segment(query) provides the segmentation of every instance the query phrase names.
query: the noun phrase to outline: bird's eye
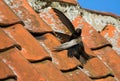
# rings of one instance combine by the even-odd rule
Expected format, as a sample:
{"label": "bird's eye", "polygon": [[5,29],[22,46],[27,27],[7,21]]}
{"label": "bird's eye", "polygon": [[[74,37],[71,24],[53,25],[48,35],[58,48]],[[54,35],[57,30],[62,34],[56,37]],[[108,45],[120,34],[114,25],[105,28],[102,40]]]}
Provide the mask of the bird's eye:
{"label": "bird's eye", "polygon": [[77,28],[76,31],[77,35],[81,35],[82,32],[80,28]]}

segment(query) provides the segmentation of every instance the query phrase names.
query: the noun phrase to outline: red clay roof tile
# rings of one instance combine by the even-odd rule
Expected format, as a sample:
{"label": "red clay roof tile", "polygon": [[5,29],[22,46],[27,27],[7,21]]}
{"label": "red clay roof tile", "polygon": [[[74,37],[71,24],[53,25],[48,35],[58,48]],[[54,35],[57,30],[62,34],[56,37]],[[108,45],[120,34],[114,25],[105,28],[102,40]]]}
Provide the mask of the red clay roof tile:
{"label": "red clay roof tile", "polygon": [[20,20],[12,11],[4,2],[3,0],[0,0],[0,26],[5,26],[13,24],[20,22]]}
{"label": "red clay roof tile", "polygon": [[[78,21],[80,21],[75,23],[73,20],[73,24],[75,24],[75,26],[82,26],[82,38],[84,43],[88,46],[90,47],[88,48],[95,49],[108,45],[110,45],[110,43],[103,37],[92,27],[90,27],[92,26],[88,24],[82,17],[78,16],[77,19]],[[76,19],[75,18],[75,20],[76,20]],[[99,41],[100,40],[102,41]]]}
{"label": "red clay roof tile", "polygon": [[119,81],[120,79],[119,75],[120,77],[120,68],[119,70],[120,66],[119,64],[120,62],[120,56],[110,47],[108,46],[106,47],[95,51],[93,52],[98,54],[99,53],[100,60],[101,59],[104,63],[104,64],[108,65],[109,69],[110,67],[111,69],[115,75],[115,78],[116,76]]}
{"label": "red clay roof tile", "polygon": [[106,78],[95,80],[93,81],[117,81],[112,77],[108,77]]}
{"label": "red clay roof tile", "polygon": [[0,60],[3,60],[6,65],[12,70],[13,70],[14,74],[17,76],[17,80],[20,81],[44,81],[46,80],[39,75],[41,74],[38,74],[38,73],[32,66],[20,53],[16,48],[12,49],[11,49],[2,53],[0,53]]}
{"label": "red clay roof tile", "polygon": [[54,64],[50,61],[46,60],[46,61],[34,63],[33,65],[36,69],[37,71],[38,69],[38,73],[39,71],[41,75],[45,77],[45,79],[47,79],[49,81],[68,81],[66,77],[64,76],[60,70],[56,68]]}
{"label": "red clay roof tile", "polygon": [[80,70],[77,70],[73,71],[67,72],[65,73],[66,77],[70,80],[68,81],[92,81],[90,78],[81,71]]}
{"label": "red clay roof tile", "polygon": [[96,56],[96,55],[89,47],[88,45],[87,47],[87,45],[83,43],[85,53],[91,56]]}
{"label": "red clay roof tile", "polygon": [[118,29],[114,27],[116,26],[111,25],[107,25],[104,29],[105,30],[101,31],[101,35],[105,37],[113,46],[113,49],[116,50],[117,53],[120,54],[120,32],[116,30]]}
{"label": "red clay roof tile", "polygon": [[1,65],[0,70],[0,79],[8,78],[11,77],[15,77],[16,76],[8,66],[7,68],[7,64],[4,63],[4,59],[2,60],[0,60],[0,67]]}
{"label": "red clay roof tile", "polygon": [[67,51],[55,52],[53,51],[55,47],[60,45],[60,43],[56,37],[51,34],[45,34],[45,35],[39,38],[40,43],[42,43],[52,58],[52,62],[61,70],[65,71],[76,68],[78,66],[82,64],[76,59],[74,58],[68,58],[67,53]]}
{"label": "red clay roof tile", "polygon": [[77,1],[75,0],[60,0],[58,1],[63,1],[64,2],[73,4],[77,5]]}
{"label": "red clay roof tile", "polygon": [[12,36],[13,39],[22,47],[21,52],[21,53],[24,57],[30,61],[36,61],[41,60],[47,58],[49,58],[49,55],[47,53],[39,43],[36,39],[35,41],[35,37],[34,39],[33,37],[29,32],[25,30],[21,24],[17,24],[10,27],[6,28],[4,28],[5,33],[6,31],[9,36]]}
{"label": "red clay roof tile", "polygon": [[[88,61],[85,65],[84,68],[85,69],[88,71],[91,78],[98,78],[106,76],[112,73],[111,72],[109,69],[110,68],[106,68],[108,67],[99,59],[97,58],[93,58],[89,60]],[[93,70],[93,68],[94,68],[94,69]]]}
{"label": "red clay roof tile", "polygon": [[0,43],[1,41],[0,46],[0,51],[4,51],[6,49],[16,46],[18,46],[16,42],[11,39],[13,38],[10,38],[0,27]]}
{"label": "red clay roof tile", "polygon": [[[1,0],[0,3],[0,26],[5,26],[5,28],[1,28],[0,31],[0,43],[1,41],[0,48],[0,80],[16,81],[44,81],[48,80],[53,81],[90,81],[94,80],[95,81],[119,81],[120,79],[120,64],[119,66],[120,61],[120,57],[115,51],[119,52],[118,51],[120,45],[119,42],[119,36],[117,39],[115,35],[119,35],[119,32],[115,27],[111,25],[106,26],[103,31],[99,33],[89,24],[80,16],[76,17],[73,21],[74,26],[76,27],[80,27],[82,30],[82,38],[86,54],[95,56],[94,58],[90,58],[87,62],[86,64],[82,65],[79,60],[74,57],[73,58],[69,58],[67,54],[67,50],[61,51],[62,52],[57,52],[53,51],[55,47],[60,45],[61,40],[55,37],[58,35],[58,32],[60,36],[62,34],[61,33],[69,35],[71,35],[70,31],[66,28],[70,26],[69,24],[71,24],[69,20],[60,12],[54,9],[55,8],[47,7],[45,4],[46,8],[41,10],[43,11],[42,12],[38,14],[32,9],[28,3],[28,0]],[[77,4],[76,0],[56,0],[58,1],[52,0],[61,4],[65,4],[75,6],[75,9]],[[25,27],[20,23],[20,19],[25,23]],[[44,3],[49,5],[49,1],[45,0]],[[113,40],[118,43],[114,43],[110,40],[114,39]],[[34,38],[30,33],[31,31],[34,36],[35,34]],[[65,6],[61,5],[61,8],[65,8]],[[67,37],[63,35],[65,39],[69,39]],[[114,51],[113,49],[116,48],[117,47],[118,49]],[[12,12],[15,11],[16,15]],[[113,48],[112,50],[111,44],[112,44]],[[111,16],[111,15],[106,14],[106,15]],[[100,14],[104,14],[102,13],[97,13]],[[106,37],[106,33],[108,37]],[[30,32],[26,31],[29,30]],[[3,2],[5,1],[6,3]]]}
{"label": "red clay roof tile", "polygon": [[34,33],[40,33],[51,32],[52,30],[51,29],[39,16],[30,6],[27,1],[28,0],[16,0],[12,1],[6,1],[6,4],[7,2],[10,7],[16,14],[25,24],[25,28],[26,28],[30,31]]}

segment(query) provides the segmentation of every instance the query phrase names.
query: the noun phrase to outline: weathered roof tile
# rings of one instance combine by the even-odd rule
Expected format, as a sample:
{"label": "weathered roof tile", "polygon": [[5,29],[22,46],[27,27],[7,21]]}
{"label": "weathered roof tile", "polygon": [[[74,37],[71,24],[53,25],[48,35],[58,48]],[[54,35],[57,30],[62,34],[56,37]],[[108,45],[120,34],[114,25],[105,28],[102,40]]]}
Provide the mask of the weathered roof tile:
{"label": "weathered roof tile", "polygon": [[3,62],[6,60],[3,59],[1,60],[0,61],[0,67],[1,65],[0,70],[0,80],[5,78],[14,77],[16,76],[9,67],[6,66],[8,65]]}
{"label": "weathered roof tile", "polygon": [[21,24],[18,24],[11,26],[7,28],[4,28],[4,31],[8,33],[7,34],[13,38],[22,48],[21,51],[24,57],[28,59],[30,61],[35,61],[45,59],[45,58],[49,58],[49,56],[42,46],[41,46],[37,40],[35,40],[35,38],[27,31],[25,29]]}
{"label": "weathered roof tile", "polygon": [[[62,17],[62,14],[59,13],[56,13],[53,8],[51,8],[51,7],[47,8],[46,10],[40,13],[39,15],[41,16],[41,17],[47,24],[50,25],[50,26],[54,32],[55,32],[63,33],[64,34],[70,35],[72,33],[67,29],[67,26],[64,23],[68,23],[68,22],[66,22],[64,17]],[[64,21],[61,21],[64,20]],[[63,22],[65,22],[63,23]],[[63,19],[64,18],[64,19]],[[61,19],[62,19],[62,20]]]}
{"label": "weathered roof tile", "polygon": [[12,69],[16,76],[17,76],[17,80],[20,81],[44,81],[46,80],[39,75],[41,74],[38,74],[38,73],[32,66],[20,53],[16,48],[12,49],[11,49],[2,53],[0,53],[0,60],[3,60],[6,65],[11,69]]}
{"label": "weathered roof tile", "polygon": [[[51,81],[61,81],[59,80],[64,81],[68,81],[66,77],[64,76],[60,70],[56,68],[54,64],[52,64],[52,62],[47,60],[46,61],[34,63],[33,65],[36,69],[36,71],[37,69],[39,73],[40,71],[40,73],[46,80]],[[56,76],[56,77],[55,78],[55,76]]]}
{"label": "weathered roof tile", "polygon": [[88,76],[81,71],[79,70],[76,70],[72,71],[64,73],[67,78],[70,80],[68,81],[92,81]]}
{"label": "weathered roof tile", "polygon": [[67,50],[59,52],[57,52],[53,51],[55,47],[60,45],[60,43],[56,37],[51,34],[46,34],[42,36],[37,40],[39,40],[42,45],[43,43],[44,48],[46,48],[46,49],[52,58],[52,61],[59,69],[64,71],[65,69],[65,71],[68,70],[73,69],[82,64],[78,61],[78,60],[73,57],[74,58],[68,58],[67,54]]}
{"label": "weathered roof tile", "polygon": [[[89,60],[88,61],[85,65],[84,68],[85,69],[88,71],[91,78],[97,78],[104,77],[111,74],[112,76],[112,72],[110,70],[100,59],[96,58],[93,58]],[[93,70],[93,68],[94,68],[94,69]]]}
{"label": "weathered roof tile", "polygon": [[108,77],[106,78],[105,78],[94,80],[95,81],[117,81],[113,78],[115,77]]}
{"label": "weathered roof tile", "polygon": [[0,46],[0,51],[4,51],[6,49],[16,46],[16,47],[19,46],[16,42],[11,39],[13,38],[10,38],[0,27],[0,43],[1,41]]}
{"label": "weathered roof tile", "polygon": [[27,1],[28,0],[21,0],[17,1],[19,0],[15,0],[9,1],[10,0],[5,0],[6,2],[9,6],[16,14],[25,24],[25,28],[34,33],[40,33],[51,32],[52,30],[51,29],[39,16],[30,6]]}
{"label": "weathered roof tile", "polygon": [[[103,37],[101,36],[103,35],[101,35],[89,24],[80,16],[79,17],[78,15],[77,20],[80,21],[75,23],[73,20],[73,24],[76,24],[74,25],[78,27],[82,26],[82,38],[84,43],[88,46],[89,46],[89,48],[93,49],[97,49],[105,46],[108,45],[110,46],[111,44]],[[102,41],[99,41],[100,40]]]}
{"label": "weathered roof tile", "polygon": [[120,77],[120,68],[119,70],[120,66],[119,64],[120,62],[120,56],[110,47],[108,46],[99,50],[94,51],[94,53],[98,53],[97,54],[99,53],[99,58],[105,63],[103,64],[107,64],[110,69],[111,67],[111,69],[115,75],[115,78],[116,76],[119,81],[120,79],[119,75]]}
{"label": "weathered roof tile", "polygon": [[87,47],[87,45],[83,43],[83,45],[85,53],[91,56],[95,56],[98,55],[94,53],[89,47],[88,45]]}
{"label": "weathered roof tile", "polygon": [[5,26],[13,24],[20,22],[20,20],[14,13],[6,4],[3,0],[0,0],[0,26]]}
{"label": "weathered roof tile", "polygon": [[[74,14],[71,11],[77,9],[77,14],[79,14],[79,9],[77,5],[77,1],[75,0],[54,0],[48,1],[50,0],[44,0],[42,6],[41,12],[37,13],[33,10],[28,3],[28,1],[32,1],[32,0],[1,0],[0,3],[0,26],[3,28],[0,28],[0,81],[48,81],[46,80],[53,81],[93,81],[91,80],[98,81],[119,81],[120,79],[120,67],[119,63],[120,63],[119,49],[120,45],[119,40],[119,31],[112,25],[108,25],[99,33],[89,24],[83,19],[83,16],[79,16],[74,19],[72,23],[73,23],[73,25],[71,23],[71,22],[63,13],[67,14],[72,16],[71,13]],[[61,43],[59,42],[65,42],[66,40],[69,41],[69,38],[73,29],[70,30],[71,25],[73,28],[73,26],[74,25],[75,28],[80,27],[82,30],[82,38],[84,50],[86,54],[94,56],[93,58],[88,59],[86,63],[82,65],[79,60],[74,57],[70,58],[67,54],[67,50],[61,51],[60,52],[54,51],[55,47],[60,45]],[[91,13],[96,15],[100,15],[100,17],[105,16],[111,16],[115,18],[120,18],[117,16],[112,16],[112,15],[95,12],[90,11],[85,9],[80,9],[80,10],[84,10],[88,13]],[[33,3],[32,2],[31,6],[40,7],[42,5],[36,6],[37,2],[39,3],[40,0],[39,1],[33,0]],[[60,7],[56,9],[51,7],[50,6],[50,5],[54,6],[56,4]],[[22,23],[20,22],[25,22],[25,26],[24,27]],[[69,11],[69,6],[70,7],[70,14]],[[61,11],[58,10],[60,9]]]}
{"label": "weathered roof tile", "polygon": [[105,30],[101,31],[101,35],[105,37],[113,46],[113,48],[119,55],[120,53],[120,33],[115,26],[111,25],[107,25],[104,29]]}

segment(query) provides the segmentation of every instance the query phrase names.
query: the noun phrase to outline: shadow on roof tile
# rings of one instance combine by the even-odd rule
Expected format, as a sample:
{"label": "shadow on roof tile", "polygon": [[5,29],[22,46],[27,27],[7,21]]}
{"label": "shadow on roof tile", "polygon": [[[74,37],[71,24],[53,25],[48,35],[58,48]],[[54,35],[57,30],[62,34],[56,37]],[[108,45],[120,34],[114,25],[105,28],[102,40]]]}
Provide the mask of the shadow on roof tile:
{"label": "shadow on roof tile", "polygon": [[48,58],[50,58],[46,51],[45,50],[33,36],[20,24],[15,24],[17,25],[10,26],[12,27],[4,28],[5,33],[6,31],[8,35],[20,45],[22,49],[20,51],[23,56],[27,59],[32,62],[42,60]]}
{"label": "shadow on roof tile", "polygon": [[0,26],[6,26],[11,25],[16,23],[21,22],[20,20],[14,13],[6,4],[6,2],[5,4],[3,0],[0,0]]}
{"label": "shadow on roof tile", "polygon": [[12,69],[12,70],[17,77],[17,80],[20,81],[45,81],[45,79],[41,77],[39,73],[35,70],[29,62],[20,54],[19,49],[18,51],[15,47],[14,49],[11,49],[5,52],[1,53],[0,54],[0,60],[3,60],[6,65],[11,69]]}
{"label": "shadow on roof tile", "polygon": [[111,71],[112,69],[114,76],[115,74],[115,78],[116,76],[119,81],[120,79],[119,75],[120,77],[120,68],[119,70],[120,66],[119,64],[120,62],[120,57],[111,47],[107,46],[107,47],[97,50],[96,50],[93,52],[98,54],[99,52],[99,57],[104,64],[106,64],[110,69],[111,67]]}
{"label": "shadow on roof tile", "polygon": [[68,81],[66,77],[64,76],[60,70],[56,68],[56,67],[51,61],[45,60],[45,61],[34,63],[33,62],[33,66],[37,69],[35,70],[39,70],[38,71],[43,77],[49,81]]}
{"label": "shadow on roof tile", "polygon": [[114,28],[116,27],[112,25],[108,25],[103,29],[105,30],[101,31],[101,35],[105,37],[113,46],[113,48],[119,55],[120,53],[120,32],[116,29],[118,28]]}

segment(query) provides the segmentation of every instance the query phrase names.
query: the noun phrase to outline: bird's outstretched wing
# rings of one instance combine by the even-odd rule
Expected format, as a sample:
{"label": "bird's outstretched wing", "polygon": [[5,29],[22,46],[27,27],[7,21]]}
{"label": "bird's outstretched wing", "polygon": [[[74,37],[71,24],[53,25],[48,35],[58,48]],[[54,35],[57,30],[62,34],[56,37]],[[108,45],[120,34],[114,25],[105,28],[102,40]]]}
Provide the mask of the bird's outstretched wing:
{"label": "bird's outstretched wing", "polygon": [[73,35],[75,32],[76,32],[74,27],[70,20],[60,11],[57,9],[53,8],[54,12],[56,12],[57,15],[62,22],[68,29]]}
{"label": "bird's outstretched wing", "polygon": [[55,51],[60,51],[65,50],[74,46],[78,44],[82,41],[81,37],[75,39],[73,39],[67,42],[66,42],[55,48],[54,47]]}

